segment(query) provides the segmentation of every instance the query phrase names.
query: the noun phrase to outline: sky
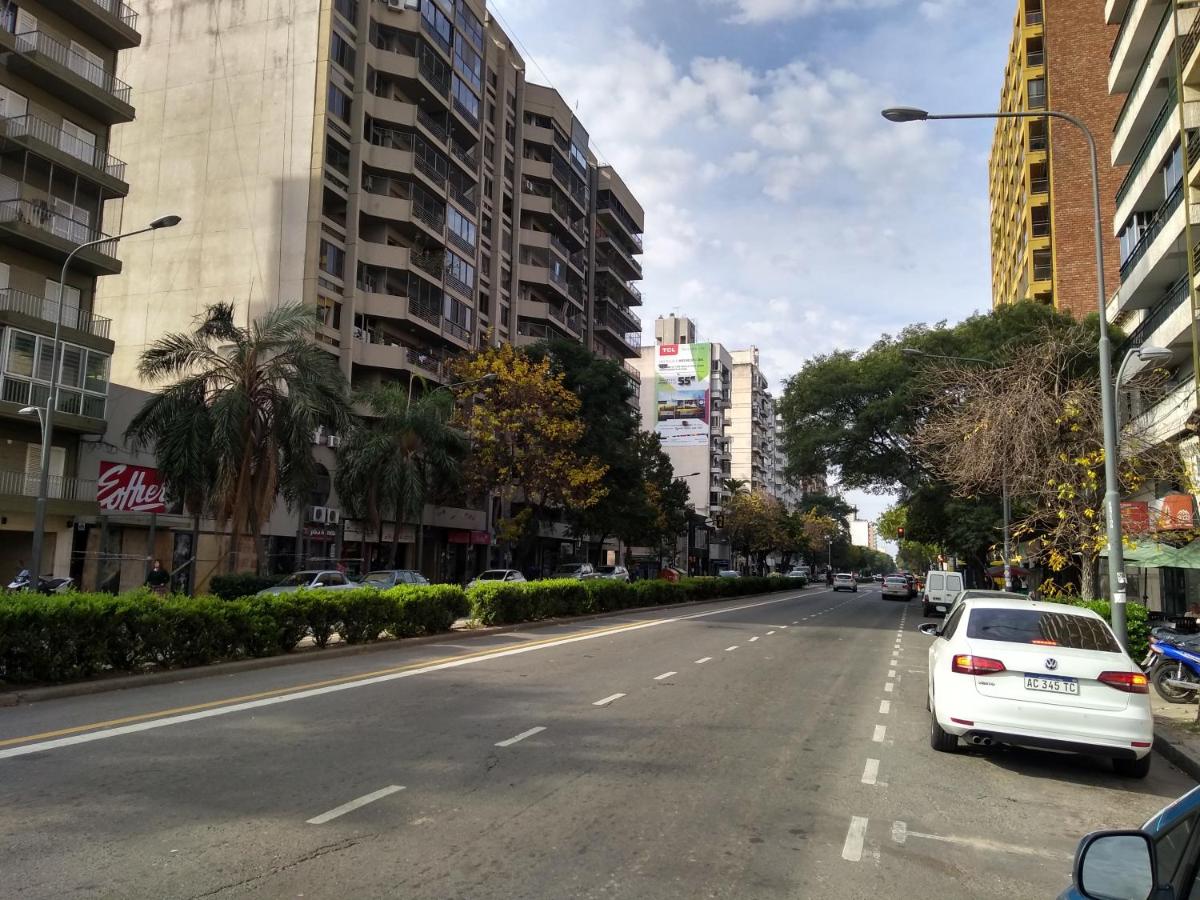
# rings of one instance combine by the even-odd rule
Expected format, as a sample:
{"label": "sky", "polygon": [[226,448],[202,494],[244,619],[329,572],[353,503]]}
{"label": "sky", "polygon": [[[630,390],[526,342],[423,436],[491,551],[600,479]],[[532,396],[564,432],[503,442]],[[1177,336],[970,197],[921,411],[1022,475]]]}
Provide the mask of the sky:
{"label": "sky", "polygon": [[[833,350],[862,348],[912,322],[956,321],[990,306],[987,169],[991,122],[888,123],[878,113],[886,105],[913,105],[945,113],[996,109],[1016,2],[1006,0],[487,0],[526,58],[528,79],[553,85],[575,108],[598,158],[616,168],[645,209],[643,308],[639,311],[649,337],[657,316],[674,313],[695,318],[702,337],[735,348],[758,346],[762,367],[775,391],[812,356]],[[890,502],[887,497],[853,493],[861,517],[874,519]]]}

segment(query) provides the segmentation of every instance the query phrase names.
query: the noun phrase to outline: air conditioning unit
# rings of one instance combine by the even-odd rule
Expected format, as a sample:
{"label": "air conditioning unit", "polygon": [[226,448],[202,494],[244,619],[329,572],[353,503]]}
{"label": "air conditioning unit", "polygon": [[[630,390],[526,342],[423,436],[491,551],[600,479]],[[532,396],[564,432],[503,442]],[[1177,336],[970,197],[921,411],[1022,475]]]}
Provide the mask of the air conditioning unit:
{"label": "air conditioning unit", "polygon": [[333,508],[326,508],[326,516],[325,523],[331,525],[335,525],[339,523],[340,519],[340,510]]}
{"label": "air conditioning unit", "polygon": [[310,523],[326,524],[327,520],[328,508],[321,506],[313,506],[308,508],[307,518]]}
{"label": "air conditioning unit", "polygon": [[312,443],[319,445],[323,443],[324,435],[324,431],[323,427],[319,427],[312,432]]}
{"label": "air conditioning unit", "polygon": [[327,443],[330,448],[336,448],[341,445],[342,440],[341,436],[334,434],[330,434],[327,439]]}

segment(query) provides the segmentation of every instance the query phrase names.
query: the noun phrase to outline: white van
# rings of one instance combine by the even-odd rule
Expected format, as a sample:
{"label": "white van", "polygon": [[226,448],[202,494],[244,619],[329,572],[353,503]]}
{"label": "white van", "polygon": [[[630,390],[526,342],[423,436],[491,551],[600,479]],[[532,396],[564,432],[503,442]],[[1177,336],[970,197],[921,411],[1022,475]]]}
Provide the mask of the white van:
{"label": "white van", "polygon": [[964,588],[962,573],[951,571],[930,571],[926,574],[923,598],[923,615],[929,617],[938,614],[945,615],[954,599]]}

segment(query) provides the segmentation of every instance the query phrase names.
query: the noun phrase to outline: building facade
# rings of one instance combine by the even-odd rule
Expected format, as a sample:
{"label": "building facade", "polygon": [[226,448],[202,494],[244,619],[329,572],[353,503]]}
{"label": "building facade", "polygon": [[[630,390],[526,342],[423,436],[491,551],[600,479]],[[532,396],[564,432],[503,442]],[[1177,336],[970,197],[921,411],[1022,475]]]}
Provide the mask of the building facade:
{"label": "building facade", "polygon": [[[285,8],[262,0],[209,7],[168,0],[143,12],[146,41],[121,64],[140,101],[139,118],[114,133],[112,150],[122,154],[135,188],[113,212],[126,225],[167,207],[184,218],[169,239],[131,243],[124,274],[98,292],[97,309],[124,322],[111,367],[114,382],[149,390],[136,373],[140,350],[166,332],[187,331],[210,303],[233,302],[239,321],[248,321],[279,302],[304,302],[321,312],[315,338],[339,363],[354,389],[398,380],[421,391],[449,382],[448,361],[489,344],[567,337],[622,362],[632,385],[641,329],[638,318],[642,209],[615,171],[596,162],[586,130],[557,91],[525,81],[525,62],[480,0],[336,0],[331,5],[305,0]],[[267,527],[273,569],[345,561],[352,571],[370,563],[372,539],[342,508],[332,484],[340,435],[316,434],[313,448],[322,472],[310,503],[295,511],[278,504]],[[402,562],[443,580],[460,580],[488,563],[489,518],[484,508],[427,507],[424,542],[401,527]],[[200,581],[219,561],[201,561]]]}
{"label": "building facade", "polygon": [[[1092,193],[1087,148],[1084,138],[1071,123],[1044,118],[998,118],[989,163],[992,252],[992,294],[994,306],[1033,299],[1081,318],[1097,310]],[[1018,0],[999,108],[1003,113],[1052,109],[1078,116],[1094,134],[1100,159],[1102,212],[1105,222],[1115,214],[1128,158],[1112,153],[1112,166],[1107,164],[1116,140],[1113,128],[1121,109],[1121,97],[1110,92],[1104,77],[1111,49],[1119,49],[1126,34],[1099,14],[1095,0]],[[1118,271],[1116,239],[1106,234],[1106,281],[1114,282]],[[1161,2],[1137,4],[1158,9]]]}
{"label": "building facade", "polygon": [[[41,570],[61,575],[80,575],[82,533],[76,526],[98,511],[95,480],[80,475],[81,447],[105,433],[114,332],[110,320],[95,313],[98,280],[122,272],[116,241],[104,242],[76,254],[61,286],[60,269],[77,244],[99,240],[117,231],[105,213],[106,202],[126,196],[132,176],[123,160],[110,153],[112,127],[134,119],[130,85],[116,76],[125,58],[141,42],[138,14],[123,3],[83,3],[23,0],[5,4],[0,14],[0,569],[7,581],[31,555],[34,501],[38,493],[42,436],[38,416],[20,410],[48,405],[51,373],[58,365],[59,397],[51,446],[46,531]],[[62,351],[56,361],[52,350],[55,321],[61,320]],[[140,242],[151,247],[161,239],[147,235]]]}

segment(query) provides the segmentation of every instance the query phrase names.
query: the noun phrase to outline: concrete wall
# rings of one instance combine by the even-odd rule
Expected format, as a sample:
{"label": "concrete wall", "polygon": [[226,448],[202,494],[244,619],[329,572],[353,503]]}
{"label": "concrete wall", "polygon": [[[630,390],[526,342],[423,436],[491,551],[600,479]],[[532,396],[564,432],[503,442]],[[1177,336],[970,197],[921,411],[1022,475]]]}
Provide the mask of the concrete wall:
{"label": "concrete wall", "polygon": [[159,214],[175,213],[184,221],[175,228],[123,241],[124,275],[101,279],[95,311],[113,319],[116,345],[111,377],[114,382],[137,385],[136,362],[142,348],[166,332],[186,329],[208,303],[234,301],[241,317],[253,316],[280,300],[301,300],[316,109],[325,107],[317,97],[319,32],[322,15],[319,0],[301,0],[285,5],[262,0],[213,1],[158,0],[139,8],[143,45],[122,54],[117,75],[134,86],[137,120],[114,128],[110,152],[128,164],[129,196],[109,209],[104,220],[110,233],[138,228]]}

